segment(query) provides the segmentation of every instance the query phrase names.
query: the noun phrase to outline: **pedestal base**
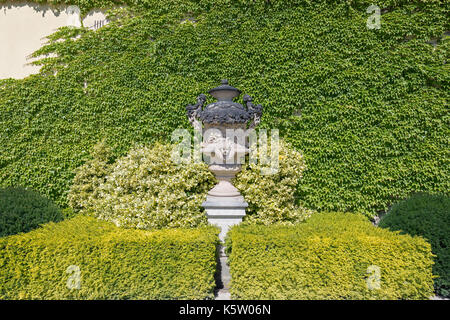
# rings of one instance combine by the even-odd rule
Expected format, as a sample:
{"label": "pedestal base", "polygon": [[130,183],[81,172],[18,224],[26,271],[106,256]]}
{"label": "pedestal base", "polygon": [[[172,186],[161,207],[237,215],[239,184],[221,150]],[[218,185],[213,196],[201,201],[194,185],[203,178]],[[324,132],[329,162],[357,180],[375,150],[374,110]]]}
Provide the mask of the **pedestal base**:
{"label": "pedestal base", "polygon": [[207,196],[207,200],[201,205],[206,209],[206,212],[208,222],[221,228],[221,231],[219,235],[219,240],[224,241],[226,235],[230,227],[240,223],[245,215],[245,209],[249,206],[244,200],[242,196],[236,197],[219,197]]}

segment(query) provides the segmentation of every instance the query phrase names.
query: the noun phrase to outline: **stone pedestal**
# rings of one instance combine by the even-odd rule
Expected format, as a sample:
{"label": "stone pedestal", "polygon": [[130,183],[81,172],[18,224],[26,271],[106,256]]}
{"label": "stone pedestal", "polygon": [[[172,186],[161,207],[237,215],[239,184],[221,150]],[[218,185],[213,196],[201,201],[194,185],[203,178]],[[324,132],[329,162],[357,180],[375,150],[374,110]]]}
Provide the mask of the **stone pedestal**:
{"label": "stone pedestal", "polygon": [[236,188],[232,185],[231,181],[236,174],[241,168],[239,164],[222,164],[220,165],[214,164],[209,167],[218,180],[218,184],[212,189],[208,193],[206,200],[202,205],[205,209],[207,218],[210,224],[218,226],[220,230],[219,238],[222,243],[218,248],[218,279],[216,279],[216,286],[218,290],[216,293],[216,300],[230,300],[231,296],[229,291],[231,278],[228,263],[228,259],[224,250],[224,240],[231,226],[235,225],[240,223],[245,215],[245,210],[248,206],[243,197]]}
{"label": "stone pedestal", "polygon": [[[205,209],[207,218],[209,223],[220,227],[219,239],[223,242],[230,227],[240,223],[245,215],[245,210],[248,206],[243,197],[230,181],[240,171],[245,155],[249,152],[247,140],[251,140],[246,130],[253,128],[259,123],[262,113],[262,106],[253,104],[250,95],[244,95],[243,99],[246,107],[232,100],[241,94],[240,90],[229,85],[227,80],[222,80],[221,85],[208,91],[217,101],[203,107],[207,99],[203,93],[197,97],[197,103],[186,107],[188,118],[195,130],[202,133],[203,139],[201,150],[206,163],[210,164],[209,168],[219,181],[217,185],[209,191],[206,200],[202,205]],[[221,268],[220,276],[223,296],[229,297],[228,287],[230,278],[227,263],[227,258],[221,245],[219,251],[220,260],[218,264]]]}
{"label": "stone pedestal", "polygon": [[240,169],[240,165],[211,165],[210,169],[215,175],[219,182],[215,187],[208,192],[206,200],[202,205],[205,208],[208,222],[221,228],[221,231],[219,235],[220,240],[223,241],[230,227],[241,222],[246,213],[245,210],[248,206],[243,197],[236,188],[232,185],[231,180]]}
{"label": "stone pedestal", "polygon": [[222,199],[219,197],[212,197],[208,196],[206,201],[202,205],[206,210],[206,215],[209,223],[216,225],[222,229],[219,235],[219,239],[223,241],[230,227],[241,222],[243,217],[245,216],[245,209],[249,205],[244,201],[242,197],[242,201],[233,201],[229,199]]}

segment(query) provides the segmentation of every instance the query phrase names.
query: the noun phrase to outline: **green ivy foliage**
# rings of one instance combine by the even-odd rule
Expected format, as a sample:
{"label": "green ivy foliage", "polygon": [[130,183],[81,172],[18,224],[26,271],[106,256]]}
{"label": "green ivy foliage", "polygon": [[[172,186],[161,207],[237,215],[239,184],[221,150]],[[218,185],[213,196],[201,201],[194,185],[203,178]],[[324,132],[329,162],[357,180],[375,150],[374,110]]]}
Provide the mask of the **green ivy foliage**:
{"label": "green ivy foliage", "polygon": [[375,227],[363,215],[340,213],[316,213],[303,223],[293,226],[278,226],[240,225],[232,227],[226,239],[227,250],[230,251],[231,295],[237,299],[322,299],[337,300],[341,299],[368,300],[377,299],[429,299],[433,294],[433,277],[432,273],[433,257],[430,244],[420,237],[414,237]]}
{"label": "green ivy foliage", "polygon": [[37,192],[19,187],[9,187],[7,188],[0,188],[0,237],[11,235],[23,232],[27,232],[38,227],[42,224],[52,221],[57,222],[64,219],[64,215],[60,209],[50,200],[44,197]]}
{"label": "green ivy foliage", "polygon": [[385,228],[392,230],[398,230],[413,235],[419,235],[425,238],[430,242],[435,259],[435,263],[433,267],[433,273],[439,276],[435,280],[435,289],[437,294],[446,297],[450,297],[450,200],[449,196],[441,195],[415,194],[409,198],[394,205],[384,217],[380,221],[379,226]]}
{"label": "green ivy foliage", "polygon": [[[60,299],[92,299],[96,300],[105,299],[212,299],[215,285],[214,276],[216,268],[216,249],[218,229],[211,227],[195,229],[172,229],[153,232],[118,228],[111,223],[80,215],[75,218],[58,223],[50,223],[29,233],[8,237],[0,238],[0,299],[43,299],[47,300]],[[77,274],[67,272],[70,266],[78,266],[80,273],[79,289],[68,289],[68,281]]]}
{"label": "green ivy foliage", "polygon": [[[79,7],[83,15],[85,15],[92,9],[104,8],[108,8],[127,5],[136,6],[144,6],[149,7],[153,1],[151,0],[147,1],[133,0],[34,0],[26,2],[33,3],[51,6],[53,10],[65,10],[65,7],[71,5],[75,5]],[[19,4],[23,3],[23,1],[9,0],[0,0],[0,4],[6,3],[10,4],[16,2]]]}
{"label": "green ivy foliage", "polygon": [[[280,129],[280,134],[297,149],[302,150],[308,167],[298,191],[302,206],[319,210],[362,212],[370,216],[413,191],[444,192],[449,190],[449,176],[447,171],[449,75],[448,62],[449,40],[441,35],[449,29],[447,1],[408,1],[388,0],[377,3],[382,9],[381,28],[371,30],[366,27],[368,1],[283,0],[277,1],[183,0],[171,1],[154,0],[130,2],[130,10],[113,11],[110,24],[96,31],[64,28],[50,36],[50,43],[35,54],[57,53],[57,58],[42,58],[42,73],[22,80],[0,80],[0,186],[24,185],[35,189],[52,198],[61,206],[67,206],[67,195],[76,169],[89,159],[89,149],[104,137],[112,147],[115,158],[126,154],[134,143],[149,144],[156,140],[169,140],[174,128],[189,128],[184,109],[198,95],[217,85],[224,77],[265,107],[261,127]],[[435,47],[426,42],[437,38]]]}

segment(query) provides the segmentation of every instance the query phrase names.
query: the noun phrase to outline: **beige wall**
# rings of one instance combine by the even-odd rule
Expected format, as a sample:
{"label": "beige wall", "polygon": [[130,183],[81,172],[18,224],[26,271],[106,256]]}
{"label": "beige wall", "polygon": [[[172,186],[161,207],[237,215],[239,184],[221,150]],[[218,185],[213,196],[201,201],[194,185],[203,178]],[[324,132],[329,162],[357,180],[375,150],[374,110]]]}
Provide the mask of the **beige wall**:
{"label": "beige wall", "polygon": [[76,9],[65,6],[53,7],[46,5],[41,5],[30,3],[19,3],[15,2],[0,5],[0,79],[9,78],[14,78],[19,79],[38,72],[40,67],[27,65],[30,61],[27,57],[36,50],[40,48],[46,41],[45,37],[53,33],[60,27],[69,25],[73,25],[89,27],[93,26],[95,20],[104,20],[106,16],[100,11],[92,11],[81,21]]}

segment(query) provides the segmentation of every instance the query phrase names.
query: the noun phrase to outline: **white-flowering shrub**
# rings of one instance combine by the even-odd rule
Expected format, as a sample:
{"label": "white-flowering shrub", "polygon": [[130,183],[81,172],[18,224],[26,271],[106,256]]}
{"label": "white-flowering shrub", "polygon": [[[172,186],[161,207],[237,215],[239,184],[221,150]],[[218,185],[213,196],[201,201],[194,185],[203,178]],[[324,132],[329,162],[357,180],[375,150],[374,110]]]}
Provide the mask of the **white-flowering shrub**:
{"label": "white-flowering shrub", "polygon": [[157,229],[165,227],[196,227],[207,223],[201,204],[205,199],[207,191],[213,187],[216,181],[212,174],[204,163],[196,164],[175,164],[170,157],[174,146],[168,145],[156,144],[150,148],[146,147],[134,148],[124,157],[118,159],[112,166],[111,171],[106,177],[104,183],[99,185],[98,190],[99,194],[84,211],[95,216],[100,219],[114,222],[118,226],[129,228],[148,229]]}
{"label": "white-flowering shrub", "polygon": [[258,160],[256,164],[252,163],[244,165],[241,172],[237,174],[234,184],[243,195],[249,206],[246,211],[247,215],[245,219],[248,223],[258,223],[267,225],[276,223],[291,224],[302,221],[311,215],[312,211],[299,206],[296,203],[295,193],[305,167],[304,159],[302,154],[292,148],[285,142],[280,139],[279,144],[278,169],[272,174],[267,174],[270,170],[271,164],[261,164],[261,160],[264,156],[258,148]]}
{"label": "white-flowering shrub", "polygon": [[[126,156],[117,159],[115,163],[108,165],[104,153],[96,152],[97,157],[80,168],[77,172],[69,197],[72,207],[83,213],[105,220],[113,222],[118,226],[129,228],[150,229],[169,227],[194,227],[206,224],[207,220],[201,204],[206,198],[207,193],[217,182],[205,163],[175,164],[171,159],[173,145],[156,144],[151,147],[140,147],[132,149]],[[281,141],[279,157],[279,171],[271,175],[262,175],[262,169],[266,166],[259,164],[244,165],[233,184],[241,191],[249,205],[245,220],[251,223],[271,224],[276,223],[294,223],[304,220],[311,212],[295,204],[295,192],[305,166],[301,153],[292,149]],[[91,182],[86,180],[92,178]]]}

